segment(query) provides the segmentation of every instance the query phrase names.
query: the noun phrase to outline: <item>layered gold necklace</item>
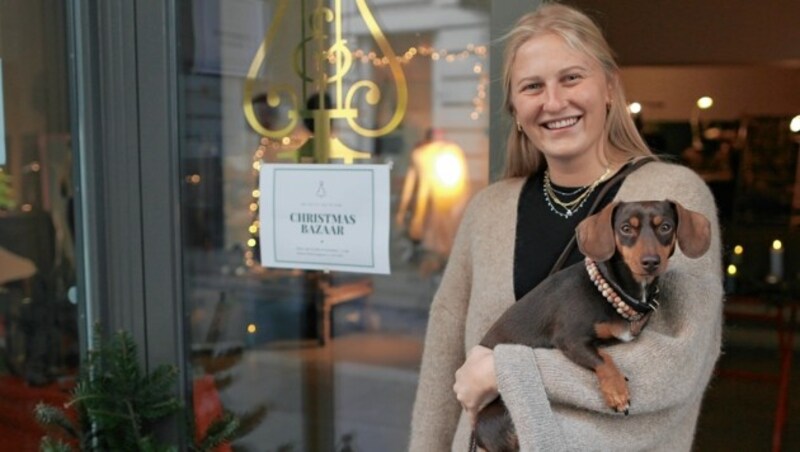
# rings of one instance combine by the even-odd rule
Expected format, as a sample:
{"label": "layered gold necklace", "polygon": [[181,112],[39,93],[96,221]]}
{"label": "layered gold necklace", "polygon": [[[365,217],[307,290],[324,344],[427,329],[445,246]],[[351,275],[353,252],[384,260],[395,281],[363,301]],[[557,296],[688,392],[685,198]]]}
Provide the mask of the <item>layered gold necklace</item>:
{"label": "layered gold necklace", "polygon": [[[606,167],[605,171],[600,177],[590,184],[579,188],[569,193],[561,192],[553,188],[550,178],[548,169],[545,170],[543,180],[543,189],[544,197],[551,211],[556,214],[564,218],[569,218],[581,209],[598,185],[604,181],[610,173],[610,168]],[[558,194],[565,196],[572,196],[577,195],[577,197],[569,201],[565,201],[559,198]]]}

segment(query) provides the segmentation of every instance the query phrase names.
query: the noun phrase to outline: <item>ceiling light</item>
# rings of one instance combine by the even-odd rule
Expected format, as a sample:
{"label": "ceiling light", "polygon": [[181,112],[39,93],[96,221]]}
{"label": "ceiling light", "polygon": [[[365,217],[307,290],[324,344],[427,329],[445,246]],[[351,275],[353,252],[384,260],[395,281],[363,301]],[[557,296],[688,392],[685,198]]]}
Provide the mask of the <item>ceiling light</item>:
{"label": "ceiling light", "polygon": [[791,120],[790,125],[790,130],[795,133],[796,133],[800,132],[800,115],[797,115]]}
{"label": "ceiling light", "polygon": [[713,104],[713,100],[712,98],[707,96],[703,96],[697,100],[697,106],[701,109],[706,109],[710,108]]}

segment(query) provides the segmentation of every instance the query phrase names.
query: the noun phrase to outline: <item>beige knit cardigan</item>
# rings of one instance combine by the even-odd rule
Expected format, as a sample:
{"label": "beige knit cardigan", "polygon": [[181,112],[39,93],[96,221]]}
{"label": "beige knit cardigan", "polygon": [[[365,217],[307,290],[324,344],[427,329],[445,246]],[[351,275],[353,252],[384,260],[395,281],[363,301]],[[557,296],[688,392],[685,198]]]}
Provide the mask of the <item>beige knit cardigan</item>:
{"label": "beige knit cardigan", "polygon": [[[678,250],[672,258],[667,273],[662,276],[661,308],[652,316],[645,331],[632,343],[612,345],[607,350],[630,381],[631,405],[630,416],[614,413],[605,405],[593,373],[569,361],[559,350],[533,349],[518,345],[498,345],[494,352],[499,390],[515,422],[523,451],[577,450],[582,451],[690,451],[702,398],[720,351],[723,300],[719,227],[714,199],[706,185],[693,171],[679,165],[657,162],[645,165],[625,179],[615,199],[630,201],[671,199],[705,215],[711,221],[712,243],[708,252],[699,259],[688,259]],[[452,390],[455,370],[464,362],[466,352],[475,345],[504,310],[514,302],[513,273],[517,204],[524,178],[497,181],[474,196],[460,226],[449,262],[431,307],[416,399],[413,411],[410,452],[468,451],[470,429]]]}

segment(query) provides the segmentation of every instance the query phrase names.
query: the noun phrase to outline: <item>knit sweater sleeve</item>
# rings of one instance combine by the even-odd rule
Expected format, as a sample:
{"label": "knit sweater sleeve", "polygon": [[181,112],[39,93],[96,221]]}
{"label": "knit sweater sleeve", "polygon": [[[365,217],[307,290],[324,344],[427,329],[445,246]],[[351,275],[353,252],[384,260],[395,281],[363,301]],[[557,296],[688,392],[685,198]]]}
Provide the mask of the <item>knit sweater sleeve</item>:
{"label": "knit sweater sleeve", "polygon": [[[720,236],[713,197],[702,180],[687,168],[660,163],[647,165],[629,177],[618,193],[618,200],[670,199],[705,215],[712,224],[712,246],[705,255],[697,259],[689,259],[677,251],[670,261],[670,269],[662,278],[661,309],[652,317],[649,325],[634,342],[610,346],[606,349],[629,380],[631,399],[630,417],[625,422],[634,426],[638,421],[649,426],[637,436],[647,435],[656,441],[667,434],[656,430],[669,428],[668,423],[652,423],[653,418],[668,417],[666,412],[685,410],[689,416],[690,407],[698,404],[709,381],[720,350],[721,336],[722,300]],[[556,349],[530,349],[518,346],[504,346],[504,351],[494,354],[499,386],[514,421],[547,412],[531,413],[531,406],[536,407],[543,392],[554,409],[559,406],[579,409],[588,415],[606,416],[614,413],[605,405],[594,373],[576,365]],[[528,390],[528,395],[510,400],[505,395],[514,388],[531,384],[531,379],[524,374],[534,372],[540,380],[543,391]],[[607,444],[609,432],[601,429],[582,429],[579,442],[586,444]],[[573,425],[562,421],[557,424],[562,428],[571,428],[569,432],[552,427],[537,434],[576,436]],[[532,435],[520,434],[522,450],[536,450],[535,431]],[[648,448],[645,439],[638,438],[644,448]],[[524,363],[536,363],[533,367]]]}
{"label": "knit sweater sleeve", "polygon": [[410,446],[410,451],[444,451],[450,449],[462,409],[453,394],[454,376],[457,369],[463,364],[465,357],[465,322],[472,278],[471,251],[471,225],[474,219],[474,200],[467,209],[459,227],[443,278],[431,305],[417,391],[412,416]]}

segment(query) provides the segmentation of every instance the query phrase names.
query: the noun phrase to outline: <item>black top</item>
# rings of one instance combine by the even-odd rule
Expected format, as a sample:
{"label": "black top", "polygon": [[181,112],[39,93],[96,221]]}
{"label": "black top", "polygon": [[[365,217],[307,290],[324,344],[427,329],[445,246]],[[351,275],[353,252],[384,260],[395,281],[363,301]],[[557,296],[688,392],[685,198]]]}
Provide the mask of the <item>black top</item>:
{"label": "black top", "polygon": [[[610,179],[598,185],[580,209],[567,219],[553,212],[545,199],[543,180],[543,171],[529,177],[523,187],[519,198],[514,261],[514,284],[515,296],[518,300],[547,277],[558,258],[573,235],[578,223],[586,217],[589,209],[604,186],[609,183]],[[596,213],[610,203],[618,191],[621,181],[609,189],[596,209]],[[564,268],[582,260],[584,257],[576,245],[564,264]],[[562,187],[551,183],[551,186],[557,191],[568,194],[575,191],[578,187]],[[580,192],[571,196],[558,194],[560,200],[567,202],[578,197]],[[561,207],[555,206],[560,212],[565,213]]]}

